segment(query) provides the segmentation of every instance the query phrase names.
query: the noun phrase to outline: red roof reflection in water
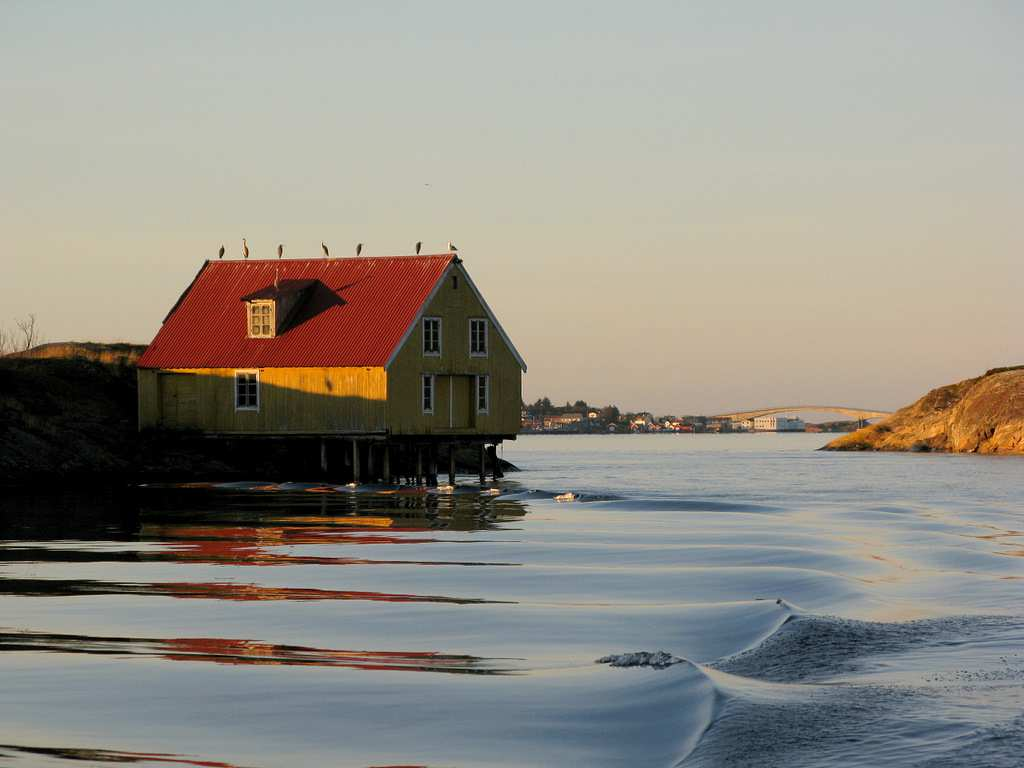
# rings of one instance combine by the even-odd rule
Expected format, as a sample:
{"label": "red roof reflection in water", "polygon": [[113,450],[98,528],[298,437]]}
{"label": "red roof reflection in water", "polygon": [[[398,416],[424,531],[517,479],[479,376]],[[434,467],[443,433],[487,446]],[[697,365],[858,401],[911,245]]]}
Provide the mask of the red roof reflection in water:
{"label": "red roof reflection in water", "polygon": [[[438,540],[432,537],[415,538],[338,529],[332,526],[240,526],[228,527],[221,525],[168,525],[160,526],[148,525],[143,528],[142,535],[148,538],[171,542],[178,540],[186,541],[219,540],[249,541],[259,544],[278,545],[330,543],[357,544],[373,544],[432,543]],[[426,532],[425,527],[390,527],[389,532],[399,533],[412,532]]]}
{"label": "red roof reflection in water", "polygon": [[160,641],[166,650],[162,655],[170,660],[203,661],[235,665],[313,665],[380,670],[459,672],[486,660],[468,655],[444,654],[438,652],[333,650],[258,642],[254,641],[216,638],[178,638]]}
{"label": "red roof reflection in water", "polygon": [[238,601],[267,601],[344,600],[364,600],[402,603],[425,602],[463,604],[474,604],[504,602],[475,598],[464,598],[430,595],[396,594],[371,591],[329,590],[313,588],[285,587],[274,587],[255,584],[241,584],[230,582],[209,582],[203,583],[181,582],[139,584],[133,590],[130,584],[119,590],[128,593],[135,591],[151,594],[160,594],[180,598],[201,598]]}
{"label": "red roof reflection in water", "polygon": [[[88,748],[64,747],[35,747],[23,745],[0,744],[0,749],[24,754],[39,755],[66,760],[108,763],[165,763],[177,765],[196,766],[203,768],[243,768],[233,763],[218,761],[198,759],[170,753],[154,753]],[[0,752],[0,757],[5,756]]]}
{"label": "red roof reflection in water", "polygon": [[246,566],[403,564],[408,565],[515,565],[510,563],[468,561],[379,559],[349,557],[294,555],[270,551],[273,547],[325,543],[326,536],[332,544],[382,544],[433,543],[438,539],[354,534],[329,528],[293,527],[212,527],[154,528],[150,526],[143,530],[146,536],[154,536],[163,543],[167,543],[168,552],[144,553],[141,559]]}
{"label": "red roof reflection in water", "polygon": [[[87,761],[97,763],[164,763],[205,768],[244,768],[233,763],[190,758],[185,756],[168,753],[154,753],[88,748],[62,747],[35,747],[23,745],[0,744],[0,750],[27,755],[38,755],[70,761]],[[428,768],[422,764],[369,766],[369,768]],[[8,756],[0,751],[0,757]]]}
{"label": "red roof reflection in water", "polygon": [[[359,534],[328,527],[297,526],[293,527],[277,527],[167,526],[159,527],[147,526],[142,533],[146,536],[156,538],[169,547],[168,559],[181,562],[224,563],[255,566],[368,564],[381,561],[364,558],[292,555],[270,551],[270,547],[310,544],[373,544],[430,543],[437,540],[432,538],[409,538],[371,534]],[[411,532],[422,528],[410,528]]]}
{"label": "red roof reflection in water", "polygon": [[233,665],[306,665],[401,671],[421,671],[490,674],[507,673],[512,670],[498,670],[493,663],[497,661],[521,661],[509,659],[490,659],[464,654],[454,654],[431,651],[381,651],[334,649],[272,643],[246,639],[210,638],[177,638],[161,639],[54,634],[20,630],[0,631],[0,650],[29,650],[41,652],[109,655],[113,653],[135,656],[155,656],[174,661],[208,662]]}

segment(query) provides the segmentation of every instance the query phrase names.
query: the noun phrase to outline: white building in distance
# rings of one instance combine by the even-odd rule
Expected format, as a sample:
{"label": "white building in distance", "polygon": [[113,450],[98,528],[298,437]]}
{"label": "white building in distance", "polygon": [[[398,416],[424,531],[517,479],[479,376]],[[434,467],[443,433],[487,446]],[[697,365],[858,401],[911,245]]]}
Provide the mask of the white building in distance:
{"label": "white building in distance", "polygon": [[786,416],[767,415],[757,417],[753,419],[753,427],[754,431],[776,432],[800,432],[805,431],[805,424],[802,419],[795,417],[791,418]]}

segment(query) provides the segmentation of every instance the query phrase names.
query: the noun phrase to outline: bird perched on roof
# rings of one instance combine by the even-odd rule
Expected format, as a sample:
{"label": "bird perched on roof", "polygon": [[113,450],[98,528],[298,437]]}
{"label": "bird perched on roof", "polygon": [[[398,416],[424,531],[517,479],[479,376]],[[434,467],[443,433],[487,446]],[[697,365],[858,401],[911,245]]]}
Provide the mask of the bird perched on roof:
{"label": "bird perched on roof", "polygon": [[450,252],[454,252],[458,251],[458,249],[450,240],[448,243],[448,251]]}
{"label": "bird perched on roof", "polygon": [[329,258],[329,252],[328,248],[325,243],[322,242],[321,245],[324,256],[325,257]]}
{"label": "bird perched on roof", "polygon": [[277,248],[278,259],[279,258],[280,260],[283,256],[283,244],[279,244]]}
{"label": "bird perched on roof", "polygon": [[218,259],[223,259],[223,257],[225,253],[225,248],[223,244],[220,247],[218,254]]}
{"label": "bird perched on roof", "polygon": [[244,259],[248,259],[249,255],[249,248],[247,242],[245,238],[243,238],[242,250],[242,254]]}
{"label": "bird perched on roof", "polygon": [[418,256],[420,254],[422,243],[421,241],[417,241],[415,245],[415,252]]}
{"label": "bird perched on roof", "polygon": [[360,256],[363,245],[362,243],[358,243],[356,247],[356,256]]}

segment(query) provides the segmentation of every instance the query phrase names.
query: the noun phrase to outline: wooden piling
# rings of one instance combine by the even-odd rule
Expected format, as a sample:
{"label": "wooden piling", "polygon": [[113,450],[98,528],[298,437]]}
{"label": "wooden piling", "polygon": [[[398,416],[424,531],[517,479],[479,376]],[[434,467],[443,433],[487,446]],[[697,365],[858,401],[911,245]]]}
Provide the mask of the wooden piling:
{"label": "wooden piling", "polygon": [[367,443],[367,479],[371,482],[375,482],[377,478],[375,471],[375,445],[372,441]]}
{"label": "wooden piling", "polygon": [[456,443],[449,443],[449,455],[448,478],[449,484],[454,486],[456,481]]}
{"label": "wooden piling", "polygon": [[320,438],[320,466],[322,474],[326,474],[328,470],[327,451],[327,442],[325,438]]}
{"label": "wooden piling", "polygon": [[497,454],[497,445],[492,445],[488,447],[488,452],[491,463],[492,477],[495,482],[502,476]]}
{"label": "wooden piling", "polygon": [[390,445],[386,442],[383,447],[382,460],[383,479],[385,484],[391,484],[392,480],[390,457]]}
{"label": "wooden piling", "polygon": [[485,444],[481,442],[479,446],[478,465],[479,463],[479,481],[482,487],[486,482],[486,463],[485,465],[486,453]]}
{"label": "wooden piling", "polygon": [[352,456],[353,478],[353,482],[359,483],[361,475],[360,470],[360,460],[359,441],[355,439],[352,439]]}
{"label": "wooden piling", "polygon": [[429,472],[428,485],[437,486],[438,468],[438,448],[436,443],[431,443],[429,447]]}
{"label": "wooden piling", "polygon": [[423,485],[423,449],[421,445],[416,445],[416,465],[415,469],[416,473],[416,485]]}

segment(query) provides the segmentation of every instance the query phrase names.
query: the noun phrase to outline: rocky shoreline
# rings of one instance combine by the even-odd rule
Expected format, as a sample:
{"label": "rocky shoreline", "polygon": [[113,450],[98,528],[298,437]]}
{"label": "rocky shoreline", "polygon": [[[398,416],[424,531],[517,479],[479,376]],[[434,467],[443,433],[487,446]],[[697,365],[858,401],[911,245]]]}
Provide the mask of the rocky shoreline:
{"label": "rocky shoreline", "polygon": [[1024,454],[1024,366],[993,369],[978,377],[932,390],[922,398],[884,420],[832,441],[823,449],[842,451],[934,451],[991,454]]}

